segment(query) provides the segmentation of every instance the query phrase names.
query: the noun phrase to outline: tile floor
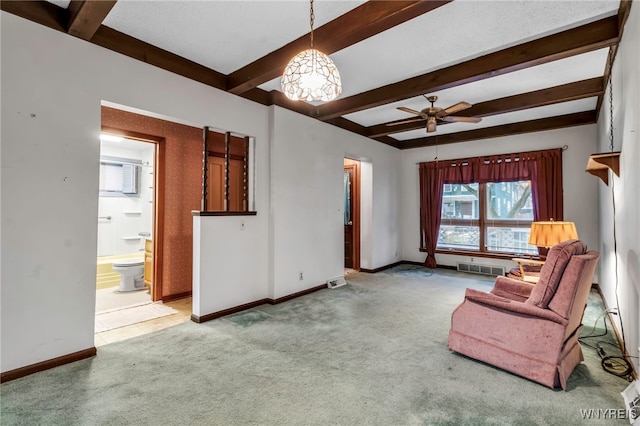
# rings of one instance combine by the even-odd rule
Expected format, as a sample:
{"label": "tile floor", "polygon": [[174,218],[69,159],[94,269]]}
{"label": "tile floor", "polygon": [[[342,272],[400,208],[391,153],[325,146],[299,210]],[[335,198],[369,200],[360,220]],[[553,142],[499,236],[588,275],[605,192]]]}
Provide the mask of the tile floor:
{"label": "tile floor", "polygon": [[165,303],[164,304],[178,311],[178,313],[128,326],[110,330],[95,334],[95,346],[97,347],[149,333],[189,321],[192,313],[192,298],[189,297]]}

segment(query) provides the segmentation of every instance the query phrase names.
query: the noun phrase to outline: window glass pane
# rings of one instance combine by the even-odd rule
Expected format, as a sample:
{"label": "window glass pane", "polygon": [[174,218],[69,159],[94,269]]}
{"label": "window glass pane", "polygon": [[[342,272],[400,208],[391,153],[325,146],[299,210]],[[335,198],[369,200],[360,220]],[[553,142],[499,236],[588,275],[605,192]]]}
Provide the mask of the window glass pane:
{"label": "window glass pane", "polygon": [[530,231],[530,227],[492,227],[490,225],[487,229],[486,241],[487,251],[494,251],[520,253],[528,253],[537,254],[537,248],[528,244],[528,240]]}
{"label": "window glass pane", "polygon": [[531,193],[531,185],[530,181],[519,181],[517,182],[510,182],[488,183],[486,187],[487,207],[487,219],[514,220],[522,220],[533,221],[533,209]]}
{"label": "window glass pane", "polygon": [[441,225],[438,238],[437,248],[442,249],[464,249],[479,250],[479,226],[463,226]]}
{"label": "window glass pane", "polygon": [[448,184],[444,185],[443,191],[442,214],[443,223],[448,219],[479,219],[478,185],[477,182],[470,184]]}

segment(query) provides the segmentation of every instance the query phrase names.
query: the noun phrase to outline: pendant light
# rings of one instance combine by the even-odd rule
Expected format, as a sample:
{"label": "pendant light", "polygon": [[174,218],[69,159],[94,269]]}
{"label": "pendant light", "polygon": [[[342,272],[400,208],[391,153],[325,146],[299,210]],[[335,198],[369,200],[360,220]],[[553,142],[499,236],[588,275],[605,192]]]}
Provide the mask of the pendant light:
{"label": "pendant light", "polygon": [[334,62],[325,54],[315,49],[313,45],[314,40],[313,35],[314,16],[313,0],[310,0],[310,31],[311,48],[300,52],[290,60],[285,69],[281,81],[281,87],[284,94],[291,100],[318,101],[330,101],[339,96],[342,90],[340,75]]}

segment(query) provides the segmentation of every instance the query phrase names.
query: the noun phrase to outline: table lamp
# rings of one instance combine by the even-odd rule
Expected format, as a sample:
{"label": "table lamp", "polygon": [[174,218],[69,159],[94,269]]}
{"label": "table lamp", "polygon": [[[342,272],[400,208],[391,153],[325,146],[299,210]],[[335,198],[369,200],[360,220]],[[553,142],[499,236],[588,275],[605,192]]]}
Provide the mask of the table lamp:
{"label": "table lamp", "polygon": [[540,247],[549,248],[561,242],[572,239],[578,239],[578,234],[574,222],[554,221],[553,219],[549,221],[532,222],[531,226],[530,235],[529,234],[528,244]]}

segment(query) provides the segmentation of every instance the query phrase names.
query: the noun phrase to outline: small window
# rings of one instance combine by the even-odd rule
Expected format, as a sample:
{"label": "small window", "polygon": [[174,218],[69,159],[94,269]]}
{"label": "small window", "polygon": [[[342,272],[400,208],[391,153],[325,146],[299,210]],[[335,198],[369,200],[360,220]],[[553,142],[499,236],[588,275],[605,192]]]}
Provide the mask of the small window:
{"label": "small window", "polygon": [[140,160],[129,159],[103,156],[100,160],[100,167],[99,186],[100,196],[139,196],[139,183],[141,164]]}

